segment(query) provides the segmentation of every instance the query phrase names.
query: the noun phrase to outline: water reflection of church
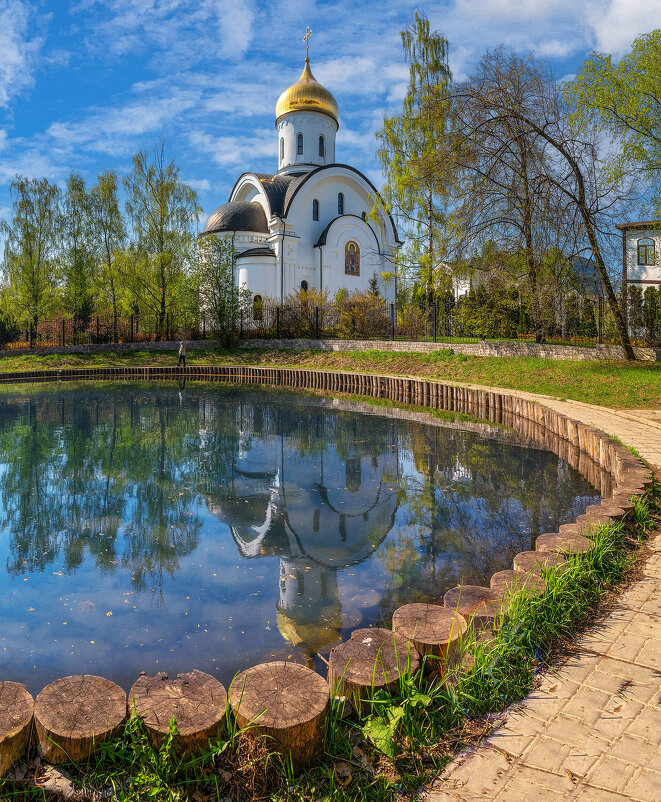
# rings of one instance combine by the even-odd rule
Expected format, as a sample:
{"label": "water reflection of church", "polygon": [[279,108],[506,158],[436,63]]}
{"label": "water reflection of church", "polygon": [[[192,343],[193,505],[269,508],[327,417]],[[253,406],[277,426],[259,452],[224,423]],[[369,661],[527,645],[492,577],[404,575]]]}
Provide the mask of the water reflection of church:
{"label": "water reflection of church", "polygon": [[[386,425],[375,431],[372,419],[367,426],[338,412],[319,415],[317,410],[304,409],[289,410],[275,406],[265,415],[265,410],[250,406],[242,408],[244,430],[252,434],[241,439],[225,484],[209,501],[210,510],[229,526],[240,553],[247,558],[278,556],[280,560],[279,596],[276,619],[283,638],[310,655],[328,649],[338,641],[342,623],[342,607],[339,596],[337,572],[367,559],[379,546],[393,526],[397,507],[397,484],[399,477],[397,437],[394,427]],[[311,413],[318,426],[321,417],[323,430],[310,438],[307,417]]]}

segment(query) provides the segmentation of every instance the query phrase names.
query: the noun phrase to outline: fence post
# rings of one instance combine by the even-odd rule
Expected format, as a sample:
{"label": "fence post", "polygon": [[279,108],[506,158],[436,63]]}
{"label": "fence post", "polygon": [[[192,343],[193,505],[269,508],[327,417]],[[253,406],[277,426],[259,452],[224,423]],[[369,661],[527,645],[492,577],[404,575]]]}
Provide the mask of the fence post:
{"label": "fence post", "polygon": [[280,308],[278,305],[276,308],[276,339],[280,340]]}
{"label": "fence post", "polygon": [[603,343],[603,323],[604,303],[604,299],[602,295],[598,295],[598,343],[601,344]]}
{"label": "fence post", "polygon": [[436,343],[437,341],[437,307],[435,302],[432,307],[433,317],[433,342]]}
{"label": "fence post", "polygon": [[63,317],[62,322],[61,329],[62,343],[63,348],[65,345],[65,320]]}
{"label": "fence post", "polygon": [[319,306],[315,306],[315,321],[316,339],[319,340],[320,338],[320,334],[319,311]]}
{"label": "fence post", "polygon": [[241,308],[240,311],[240,339],[243,339],[244,317],[243,319],[243,308]]}
{"label": "fence post", "polygon": [[205,315],[203,315],[202,320],[202,339],[205,340],[206,338],[205,318]]}
{"label": "fence post", "polygon": [[96,320],[96,335],[97,343],[99,340],[99,318],[97,315]]}
{"label": "fence post", "polygon": [[167,313],[166,311],[166,341],[169,341],[170,337],[169,315],[169,310]]}
{"label": "fence post", "polygon": [[390,306],[391,318],[391,340],[394,341],[395,339],[395,329],[396,325],[395,308],[395,304],[391,302]]}
{"label": "fence post", "polygon": [[134,316],[135,315],[131,314],[130,323],[130,342],[133,343],[134,337]]}
{"label": "fence post", "polygon": [[29,324],[29,349],[33,348],[33,325],[31,321]]}

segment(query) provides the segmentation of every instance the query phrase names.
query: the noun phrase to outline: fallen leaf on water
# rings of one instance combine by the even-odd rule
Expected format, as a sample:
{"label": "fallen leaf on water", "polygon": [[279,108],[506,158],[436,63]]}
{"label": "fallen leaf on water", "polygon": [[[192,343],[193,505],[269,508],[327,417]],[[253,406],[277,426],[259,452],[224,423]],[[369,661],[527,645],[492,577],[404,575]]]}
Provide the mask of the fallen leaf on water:
{"label": "fallen leaf on water", "polygon": [[113,612],[112,611],[108,611],[106,614],[107,618],[108,617],[113,615]]}

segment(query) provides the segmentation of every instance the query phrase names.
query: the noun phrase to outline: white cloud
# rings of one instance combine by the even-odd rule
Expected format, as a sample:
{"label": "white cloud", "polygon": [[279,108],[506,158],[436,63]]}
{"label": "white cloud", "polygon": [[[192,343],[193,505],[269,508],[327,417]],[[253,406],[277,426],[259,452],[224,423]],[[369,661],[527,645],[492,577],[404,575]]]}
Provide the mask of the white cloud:
{"label": "white cloud", "polygon": [[197,151],[208,154],[216,165],[227,168],[238,168],[242,171],[258,169],[257,161],[264,157],[272,157],[274,164],[277,157],[277,145],[274,134],[270,131],[262,130],[257,130],[246,136],[240,136],[230,135],[216,136],[198,131],[191,132],[189,136],[190,142]]}
{"label": "white cloud", "polygon": [[610,0],[610,2],[594,4],[589,7],[596,13],[589,14],[596,39],[596,49],[618,56],[629,50],[632,42],[639,35],[661,27],[661,3],[657,0]]}
{"label": "white cloud", "polygon": [[33,72],[36,60],[43,43],[42,37],[30,36],[33,11],[32,7],[22,0],[0,0],[0,107],[7,107],[11,98],[33,84]]}
{"label": "white cloud", "polygon": [[220,34],[220,50],[219,54],[222,58],[231,59],[244,56],[250,46],[253,34],[254,14],[251,3],[247,0],[217,0],[214,4],[218,27]]}

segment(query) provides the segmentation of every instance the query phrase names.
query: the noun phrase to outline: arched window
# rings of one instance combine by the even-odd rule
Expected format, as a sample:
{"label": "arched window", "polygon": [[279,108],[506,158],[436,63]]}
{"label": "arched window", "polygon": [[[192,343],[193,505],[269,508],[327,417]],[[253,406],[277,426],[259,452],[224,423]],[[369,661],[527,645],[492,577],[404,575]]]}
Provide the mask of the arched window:
{"label": "arched window", "polygon": [[300,286],[302,294],[303,293],[307,293],[308,291],[308,284],[307,280],[302,280]]}
{"label": "arched window", "polygon": [[284,161],[284,138],[280,138],[280,161]]}
{"label": "arched window", "polygon": [[338,193],[338,215],[343,215],[344,213],[344,196],[342,192]]}
{"label": "arched window", "polygon": [[637,245],[637,265],[656,265],[655,252],[655,244],[653,239],[649,238],[639,239]]}
{"label": "arched window", "polygon": [[349,275],[360,276],[360,248],[358,244],[353,241],[346,242],[345,251],[345,274]]}
{"label": "arched window", "polygon": [[297,137],[297,155],[303,155],[303,134],[298,132]]}
{"label": "arched window", "polygon": [[325,157],[325,143],[324,136],[320,134],[319,139],[319,157]]}
{"label": "arched window", "polygon": [[318,221],[319,219],[319,201],[316,199],[313,200],[312,211],[312,215],[313,221]]}
{"label": "arched window", "polygon": [[366,221],[367,214],[364,210],[361,215],[363,221]]}
{"label": "arched window", "polygon": [[256,294],[253,299],[252,309],[253,313],[253,321],[263,321],[263,304],[262,295]]}

